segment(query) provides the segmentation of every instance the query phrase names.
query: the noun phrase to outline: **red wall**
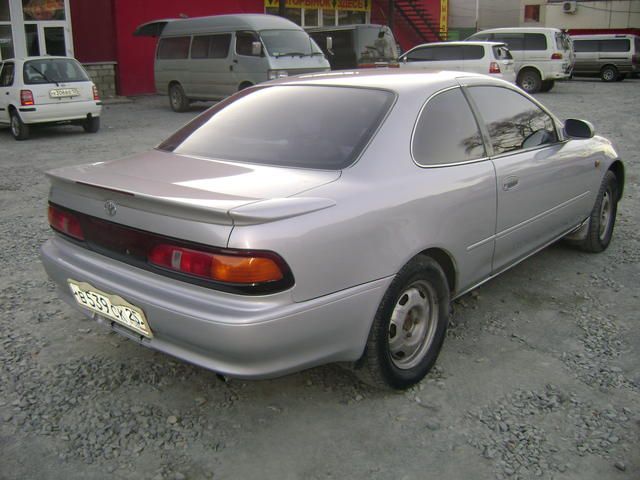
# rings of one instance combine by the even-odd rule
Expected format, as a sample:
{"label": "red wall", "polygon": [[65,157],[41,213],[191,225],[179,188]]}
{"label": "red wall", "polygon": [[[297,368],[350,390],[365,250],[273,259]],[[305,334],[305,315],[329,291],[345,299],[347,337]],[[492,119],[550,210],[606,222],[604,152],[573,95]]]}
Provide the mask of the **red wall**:
{"label": "red wall", "polygon": [[110,61],[116,61],[116,50],[112,0],[70,0],[70,6],[75,58],[84,63]]}
{"label": "red wall", "polygon": [[[113,3],[114,9],[116,40],[116,52],[118,64],[119,80],[119,95],[132,95],[156,92],[153,77],[153,64],[157,39],[148,37],[134,37],[133,33],[137,26],[143,23],[155,20],[169,18],[177,18],[182,14],[193,17],[232,13],[264,13],[264,0],[189,0],[188,2],[171,0],[107,0]],[[84,0],[76,0],[80,2],[93,3],[106,0],[92,0],[88,2]]]}

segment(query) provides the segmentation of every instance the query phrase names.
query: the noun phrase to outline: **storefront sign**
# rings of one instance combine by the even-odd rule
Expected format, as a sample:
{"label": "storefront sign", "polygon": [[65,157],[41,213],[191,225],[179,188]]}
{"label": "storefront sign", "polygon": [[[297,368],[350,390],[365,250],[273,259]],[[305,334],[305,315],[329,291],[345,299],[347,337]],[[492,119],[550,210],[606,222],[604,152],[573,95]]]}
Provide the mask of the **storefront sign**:
{"label": "storefront sign", "polygon": [[440,32],[445,34],[448,30],[448,0],[440,0]]}
{"label": "storefront sign", "polygon": [[[371,12],[371,0],[286,0],[285,5],[286,8],[326,9],[334,9],[348,11],[358,11]],[[279,7],[279,0],[265,0],[265,7],[274,8]]]}
{"label": "storefront sign", "polygon": [[23,8],[24,20],[27,21],[52,20],[65,20],[65,7],[64,0],[22,0]]}

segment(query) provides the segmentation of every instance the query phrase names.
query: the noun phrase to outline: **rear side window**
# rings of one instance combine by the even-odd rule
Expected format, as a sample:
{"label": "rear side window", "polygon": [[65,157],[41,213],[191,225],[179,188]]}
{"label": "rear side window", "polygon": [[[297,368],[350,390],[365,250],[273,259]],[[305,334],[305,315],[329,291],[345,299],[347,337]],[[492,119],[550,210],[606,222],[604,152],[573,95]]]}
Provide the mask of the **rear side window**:
{"label": "rear side window", "polygon": [[85,71],[75,60],[67,59],[46,59],[31,60],[24,63],[23,70],[24,84],[44,84],[60,82],[77,82],[90,81]]}
{"label": "rear side window", "polygon": [[598,40],[574,40],[574,51],[578,53],[598,52],[598,45]]}
{"label": "rear side window", "polygon": [[0,87],[8,87],[13,85],[14,79],[15,67],[13,63],[7,61],[3,66],[0,72]]}
{"label": "rear side window", "polygon": [[480,45],[464,45],[463,50],[464,60],[473,60],[482,59],[484,56],[484,47]]}
{"label": "rear side window", "polygon": [[412,145],[412,151],[415,161],[422,166],[431,166],[456,163],[478,159],[485,156],[484,144],[473,114],[460,89],[456,88],[436,95],[429,100],[422,112],[415,128]]}
{"label": "rear side window", "polygon": [[157,56],[158,59],[186,59],[189,54],[190,39],[189,35],[184,37],[177,37],[161,38],[158,45]]}
{"label": "rear side window", "polygon": [[494,36],[494,40],[496,41],[505,43],[508,47],[510,51],[521,51],[525,49],[524,42],[524,35],[520,33],[495,33]]}
{"label": "rear side window", "polygon": [[389,91],[363,88],[287,85],[262,88],[247,89],[232,97],[227,101],[213,107],[157,147],[162,150],[214,159],[221,159],[267,165],[334,170],[342,169],[353,163],[373,134],[394,101],[395,95]]}
{"label": "rear side window", "polygon": [[194,36],[191,48],[191,58],[197,59],[206,58],[227,58],[231,39],[231,34],[223,34],[220,35]]}
{"label": "rear side window", "polygon": [[494,154],[496,155],[556,142],[557,136],[552,118],[537,105],[522,95],[510,89],[498,87],[480,86],[475,86],[468,89],[479,110],[491,138]]}
{"label": "rear side window", "polygon": [[525,50],[530,51],[542,51],[547,50],[547,40],[545,34],[533,33],[526,33],[524,36],[524,42]]}
{"label": "rear side window", "polygon": [[600,47],[601,52],[630,52],[630,39],[611,39],[609,40],[601,40]]}

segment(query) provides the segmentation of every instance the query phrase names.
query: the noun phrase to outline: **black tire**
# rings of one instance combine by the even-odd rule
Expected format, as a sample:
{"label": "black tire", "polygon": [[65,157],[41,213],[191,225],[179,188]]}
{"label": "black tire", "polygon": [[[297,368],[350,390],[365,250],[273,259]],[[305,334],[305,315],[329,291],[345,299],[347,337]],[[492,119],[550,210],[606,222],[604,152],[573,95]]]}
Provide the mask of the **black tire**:
{"label": "black tire", "polygon": [[387,290],[377,310],[369,335],[363,356],[355,365],[355,373],[365,383],[381,388],[406,389],[422,380],[435,363],[445,337],[450,311],[450,294],[447,279],[440,265],[430,257],[418,256],[402,268]]}
{"label": "black tire", "polygon": [[83,122],[82,126],[86,133],[96,133],[99,131],[100,127],[100,117],[96,117],[90,116]]}
{"label": "black tire", "polygon": [[520,88],[526,92],[530,94],[536,93],[540,91],[542,87],[542,82],[540,74],[535,70],[531,68],[527,68],[520,72],[517,79],[517,83]]}
{"label": "black tire", "polygon": [[622,73],[621,75],[620,73],[616,79],[617,83],[618,82],[624,81],[627,76],[627,74]]}
{"label": "black tire", "polygon": [[29,138],[30,130],[28,125],[23,122],[18,113],[14,109],[10,113],[10,129],[12,134],[15,139],[19,141],[26,140]]}
{"label": "black tire", "polygon": [[249,82],[244,82],[239,85],[238,91],[241,91],[252,86],[253,86],[253,84]]}
{"label": "black tire", "polygon": [[187,98],[181,85],[177,83],[174,83],[169,86],[168,94],[169,94],[170,105],[173,110],[177,112],[186,112],[189,108],[189,99]]}
{"label": "black tire", "polygon": [[607,82],[611,82],[616,81],[619,75],[618,69],[612,65],[606,65],[601,69],[600,74],[602,81]]}
{"label": "black tire", "polygon": [[582,250],[592,253],[598,253],[603,251],[609,246],[613,233],[617,211],[617,205],[619,198],[616,175],[611,171],[607,171],[602,181],[594,207],[590,215],[587,236],[579,245]]}
{"label": "black tire", "polygon": [[553,80],[546,80],[542,82],[540,91],[543,92],[547,92],[551,90],[554,86],[555,85],[555,81]]}

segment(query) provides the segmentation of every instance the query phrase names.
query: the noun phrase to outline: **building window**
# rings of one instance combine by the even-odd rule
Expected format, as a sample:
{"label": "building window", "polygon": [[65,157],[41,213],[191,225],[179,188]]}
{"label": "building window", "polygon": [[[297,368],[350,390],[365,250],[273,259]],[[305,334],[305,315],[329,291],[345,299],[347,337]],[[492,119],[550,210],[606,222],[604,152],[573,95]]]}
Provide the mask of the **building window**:
{"label": "building window", "polygon": [[24,20],[29,21],[65,20],[65,4],[64,0],[22,0]]}
{"label": "building window", "polygon": [[[303,27],[324,26],[330,26],[352,24],[363,24],[369,22],[370,14],[370,2],[363,0],[350,0],[348,9],[339,2],[336,8],[321,8],[331,3],[326,0],[306,0],[302,2],[294,0],[287,0],[284,17]],[[279,9],[277,5],[277,0],[265,0],[265,14],[279,15]],[[307,6],[304,8],[295,8],[291,5],[303,3]]]}
{"label": "building window", "polygon": [[10,22],[11,18],[10,17],[9,0],[0,0],[0,22]]}
{"label": "building window", "polygon": [[0,59],[14,58],[14,47],[12,34],[12,30],[10,25],[0,25]]}
{"label": "building window", "polygon": [[525,5],[524,10],[524,22],[540,22],[540,5]]}
{"label": "building window", "polygon": [[366,12],[362,11],[350,11],[346,10],[344,11],[338,10],[338,25],[358,24],[362,24],[366,23]]}

